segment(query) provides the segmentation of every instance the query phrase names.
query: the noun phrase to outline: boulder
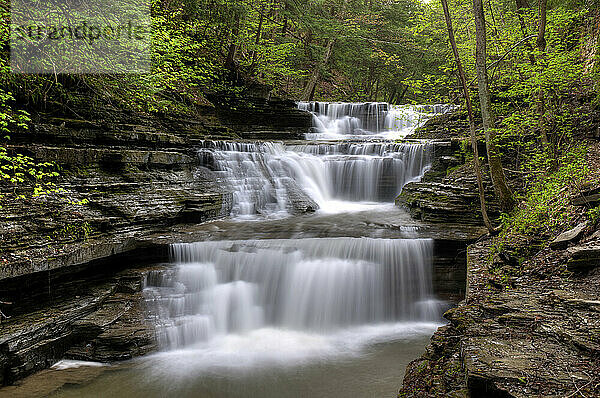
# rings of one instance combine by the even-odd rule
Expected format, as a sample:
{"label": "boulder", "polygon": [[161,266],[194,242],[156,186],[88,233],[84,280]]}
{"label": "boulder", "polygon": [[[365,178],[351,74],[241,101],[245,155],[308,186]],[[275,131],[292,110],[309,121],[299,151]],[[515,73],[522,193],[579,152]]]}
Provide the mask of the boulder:
{"label": "boulder", "polygon": [[563,249],[567,247],[569,243],[579,240],[583,234],[583,233],[587,226],[587,222],[583,222],[573,228],[558,235],[554,240],[550,242],[550,247],[555,250],[559,249]]}
{"label": "boulder", "polygon": [[569,249],[570,257],[567,263],[567,267],[570,271],[577,272],[589,271],[599,266],[600,264],[600,245],[598,244],[593,245],[587,244],[574,247]]}
{"label": "boulder", "polygon": [[319,209],[319,205],[302,190],[294,180],[290,179],[285,179],[283,183],[286,189],[289,200],[289,211],[293,214],[299,214],[310,213],[314,212]]}

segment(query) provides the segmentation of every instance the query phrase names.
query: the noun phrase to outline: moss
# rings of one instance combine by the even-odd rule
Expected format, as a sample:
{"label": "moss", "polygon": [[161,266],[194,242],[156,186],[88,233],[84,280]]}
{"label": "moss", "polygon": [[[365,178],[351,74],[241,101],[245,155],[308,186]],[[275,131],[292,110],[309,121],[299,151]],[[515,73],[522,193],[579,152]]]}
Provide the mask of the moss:
{"label": "moss", "polygon": [[90,223],[86,221],[76,222],[64,225],[64,226],[52,232],[47,238],[49,240],[54,242],[58,241],[62,242],[67,241],[67,242],[86,241],[91,237],[94,232],[94,230]]}
{"label": "moss", "polygon": [[449,176],[450,175],[455,171],[459,170],[463,165],[456,165],[458,166],[450,167],[446,170],[445,176]]}

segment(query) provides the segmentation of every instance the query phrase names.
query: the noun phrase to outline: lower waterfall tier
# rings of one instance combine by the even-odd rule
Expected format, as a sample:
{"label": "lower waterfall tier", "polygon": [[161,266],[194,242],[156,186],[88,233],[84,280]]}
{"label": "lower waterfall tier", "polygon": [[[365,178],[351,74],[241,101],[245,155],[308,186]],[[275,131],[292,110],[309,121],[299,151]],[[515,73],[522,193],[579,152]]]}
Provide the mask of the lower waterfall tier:
{"label": "lower waterfall tier", "polygon": [[347,327],[406,321],[435,321],[439,319],[439,303],[432,299],[431,278],[431,263],[432,241],[427,239],[326,238],[321,239],[201,242],[190,244],[176,244],[172,246],[172,256],[176,266],[167,270],[154,272],[148,275],[145,292],[158,318],[160,339],[163,346],[173,348],[208,341],[215,337],[235,333],[245,333],[267,327],[318,333],[331,333]]}

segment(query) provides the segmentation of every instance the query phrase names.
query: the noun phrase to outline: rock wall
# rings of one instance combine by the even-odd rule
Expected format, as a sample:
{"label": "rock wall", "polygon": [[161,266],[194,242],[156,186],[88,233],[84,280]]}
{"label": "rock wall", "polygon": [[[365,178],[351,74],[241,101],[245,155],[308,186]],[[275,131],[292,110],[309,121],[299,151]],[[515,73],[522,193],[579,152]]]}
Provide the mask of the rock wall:
{"label": "rock wall", "polygon": [[[409,365],[398,396],[407,398],[442,397],[501,398],[600,396],[600,323],[598,319],[600,288],[600,233],[597,226],[582,223],[556,237],[549,245],[539,245],[528,258],[517,259],[502,251],[492,256],[497,243],[494,238],[484,237],[467,248],[466,298],[444,315],[450,322],[437,330],[424,354]],[[463,225],[480,225],[476,186],[469,166],[465,165],[432,175],[404,190],[397,203],[408,208],[414,217],[440,223],[457,221]],[[571,199],[574,206],[595,204],[597,188],[591,187]],[[489,191],[485,196],[492,199],[490,206],[493,215],[499,212],[493,200],[493,192]]]}
{"label": "rock wall", "polygon": [[222,124],[228,127],[243,139],[255,140],[287,140],[302,139],[311,126],[313,117],[307,112],[298,110],[294,101],[275,98],[270,99],[255,96],[250,97],[217,96],[213,95],[208,97],[217,105],[216,114]]}
{"label": "rock wall", "polygon": [[[177,223],[200,222],[228,214],[227,206],[231,194],[215,186],[212,176],[201,171],[194,147],[194,141],[206,137],[213,131],[193,128],[179,131],[177,125],[170,130],[155,128],[148,132],[149,125],[103,125],[102,119],[95,122],[99,126],[87,126],[84,120],[64,122],[38,113],[31,132],[15,136],[12,148],[18,148],[40,161],[51,161],[61,166],[60,175],[54,187],[55,193],[42,197],[9,201],[0,210],[0,215],[5,221],[0,227],[0,238],[3,242],[2,263],[0,270],[0,282],[4,279],[79,264],[136,248],[136,238]],[[116,112],[114,120],[124,115]]]}
{"label": "rock wall", "polygon": [[[307,131],[311,122],[310,114],[297,115],[295,104],[277,100],[255,99],[251,107],[237,109],[238,118],[231,124],[223,124],[224,116],[233,113],[219,108],[204,107],[188,115],[151,115],[127,112],[103,103],[89,108],[72,110],[57,106],[32,111],[33,124],[29,132],[13,134],[9,150],[18,150],[41,162],[55,162],[61,169],[52,194],[41,197],[4,201],[0,211],[0,242],[0,312],[0,385],[9,383],[50,365],[62,357],[105,362],[126,359],[156,350],[154,326],[148,324],[141,293],[145,269],[153,262],[168,261],[166,242],[155,243],[148,236],[159,236],[177,225],[196,224],[226,216],[230,213],[232,194],[216,184],[212,173],[202,167],[195,148],[205,139],[240,139],[240,132],[256,130],[258,121],[266,136],[296,139],[300,130]],[[273,122],[276,114],[295,114],[288,129]]]}
{"label": "rock wall", "polygon": [[[537,273],[527,273],[508,282],[508,287],[498,286],[488,255],[492,240],[486,240],[469,247],[466,299],[444,315],[451,322],[435,333],[425,354],[409,365],[399,397],[519,397],[535,397],[600,396],[600,346],[598,340],[600,325],[598,319],[600,274],[597,267],[600,263],[600,257],[597,253],[594,266],[574,273],[567,279],[559,275],[541,275]],[[530,261],[556,262],[557,268],[565,267],[577,250],[558,251],[544,250]],[[586,240],[583,246],[598,244],[596,236]]]}
{"label": "rock wall", "polygon": [[[413,218],[423,221],[437,223],[448,223],[474,225],[483,225],[480,209],[480,205],[476,180],[472,166],[465,158],[465,153],[462,152],[459,139],[446,140],[444,145],[440,142],[435,146],[437,153],[434,158],[431,168],[420,181],[409,183],[403,188],[402,192],[396,199],[396,205],[407,209]],[[485,175],[484,183],[489,217],[496,217],[501,213],[493,191],[491,180]],[[486,153],[484,148],[482,153]]]}
{"label": "rock wall", "polygon": [[[129,359],[157,350],[154,325],[149,323],[141,291],[145,269],[136,269],[119,272],[114,263],[120,259],[112,259],[113,263],[96,263],[101,269],[92,271],[88,266],[81,270],[71,269],[58,275],[40,273],[19,278],[21,289],[44,289],[45,296],[38,295],[35,303],[30,301],[21,304],[20,308],[23,312],[3,321],[0,325],[0,385],[5,385],[48,367],[63,358],[105,362]],[[49,279],[42,283],[43,276]],[[142,265],[141,261],[137,259],[137,265]],[[128,266],[134,260],[129,258]]]}

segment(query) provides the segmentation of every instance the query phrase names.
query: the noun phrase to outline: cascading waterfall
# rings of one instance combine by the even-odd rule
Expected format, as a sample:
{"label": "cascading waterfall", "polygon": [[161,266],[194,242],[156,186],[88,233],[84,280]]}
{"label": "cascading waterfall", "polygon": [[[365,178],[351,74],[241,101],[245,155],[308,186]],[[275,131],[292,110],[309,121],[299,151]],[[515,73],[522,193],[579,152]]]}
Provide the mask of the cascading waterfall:
{"label": "cascading waterfall", "polygon": [[[334,131],[345,137],[362,135],[363,139],[350,141],[270,143],[204,141],[198,151],[202,165],[213,171],[224,190],[233,193],[231,225],[238,225],[246,219],[282,218],[272,223],[285,226],[290,222],[290,233],[283,231],[282,239],[206,241],[171,245],[171,266],[147,273],[144,293],[156,320],[160,344],[166,351],[191,357],[188,366],[211,367],[252,367],[263,361],[292,365],[305,358],[320,358],[358,353],[375,341],[387,341],[406,336],[431,333],[440,317],[443,304],[434,298],[431,280],[433,241],[429,239],[385,239],[378,237],[294,238],[294,232],[308,217],[288,217],[312,209],[328,223],[339,213],[352,220],[352,211],[369,223],[372,211],[402,211],[389,205],[408,182],[419,179],[430,166],[432,146],[422,142],[400,143],[363,137],[387,130],[399,131],[418,122],[415,114],[433,114],[444,109],[409,107],[413,115],[396,124],[405,110],[382,103],[355,104],[301,103],[299,107],[312,112],[322,125],[320,132]],[[266,228],[267,222],[261,222],[259,228]],[[361,236],[353,230],[351,236]]]}
{"label": "cascading waterfall", "polygon": [[354,143],[288,146],[288,149],[295,152],[304,153],[320,157],[324,160],[328,180],[332,189],[334,198],[353,201],[393,202],[395,198],[401,191],[404,185],[421,177],[430,165],[431,149],[429,145],[415,143],[411,144],[399,143],[380,142],[378,143]]}
{"label": "cascading waterfall", "polygon": [[439,314],[431,299],[431,279],[430,270],[432,241],[427,239],[401,240],[361,238],[329,238],[325,239],[202,242],[190,244],[173,244],[171,254],[176,267],[168,271],[148,273],[145,292],[159,318],[159,339],[164,348],[172,348],[207,342],[216,337],[233,333],[246,333],[263,328],[279,328],[310,333],[330,333],[353,326],[404,321],[430,321],[438,319]]}
{"label": "cascading waterfall", "polygon": [[313,113],[313,132],[306,134],[306,139],[347,139],[351,137],[361,138],[367,136],[377,136],[390,139],[402,137],[410,133],[430,118],[436,115],[445,113],[455,108],[450,104],[420,105],[393,105],[386,103],[371,102],[359,103],[298,102],[298,108]]}
{"label": "cascading waterfall", "polygon": [[232,215],[237,216],[253,216],[257,214],[272,216],[286,216],[294,207],[294,200],[312,200],[321,208],[326,208],[329,202],[339,200],[358,202],[392,202],[405,184],[419,178],[430,165],[430,146],[425,143],[394,143],[388,142],[291,145],[287,147],[280,143],[206,142],[200,153],[203,163],[214,171],[233,192],[234,197]]}

